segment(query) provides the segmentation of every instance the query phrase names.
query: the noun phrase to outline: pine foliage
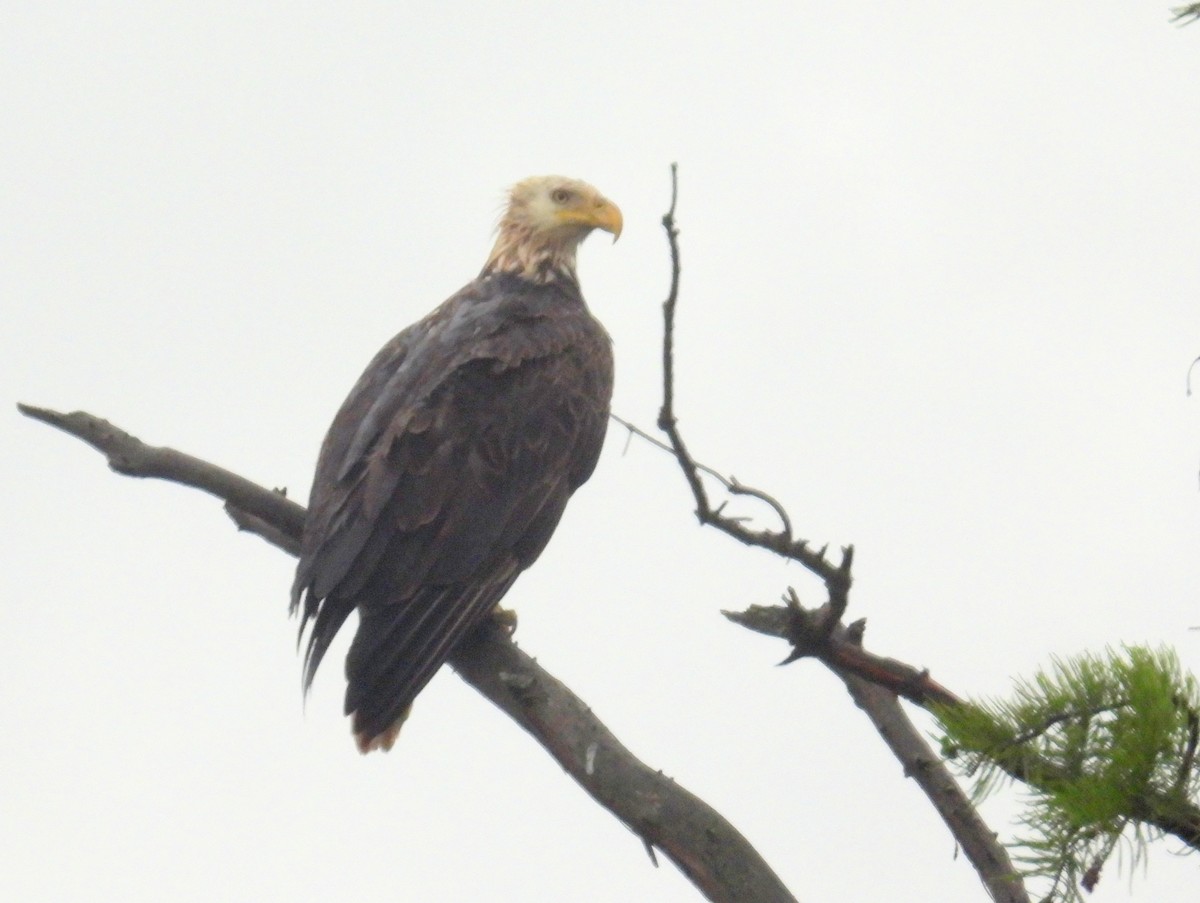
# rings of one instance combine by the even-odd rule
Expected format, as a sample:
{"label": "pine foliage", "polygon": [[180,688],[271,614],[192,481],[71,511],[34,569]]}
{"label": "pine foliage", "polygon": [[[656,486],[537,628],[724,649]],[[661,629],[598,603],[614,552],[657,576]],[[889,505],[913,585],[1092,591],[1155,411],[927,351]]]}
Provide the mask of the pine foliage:
{"label": "pine foliage", "polygon": [[1200,690],[1194,677],[1184,673],[1174,652],[1129,645],[1118,651],[1053,660],[1050,667],[1016,683],[1012,697],[940,709],[943,751],[975,779],[975,798],[982,799],[1008,778],[1019,777],[1030,790],[1015,858],[1027,876],[1044,878],[1050,886],[1045,900],[1077,901],[1098,882],[1101,869],[1114,853],[1129,866],[1142,862],[1148,844],[1164,834],[1151,823],[1168,808],[1195,805],[1200,795],[1200,771],[1196,763],[1200,729]]}
{"label": "pine foliage", "polygon": [[1200,19],[1200,3],[1191,3],[1186,5],[1172,8],[1173,17],[1171,21],[1185,25]]}

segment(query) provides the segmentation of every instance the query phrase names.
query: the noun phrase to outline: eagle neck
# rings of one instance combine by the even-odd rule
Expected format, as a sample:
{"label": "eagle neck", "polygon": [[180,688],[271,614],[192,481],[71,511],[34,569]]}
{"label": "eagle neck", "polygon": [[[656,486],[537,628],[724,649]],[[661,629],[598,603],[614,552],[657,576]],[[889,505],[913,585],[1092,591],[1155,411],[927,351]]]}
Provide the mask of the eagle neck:
{"label": "eagle neck", "polygon": [[506,266],[504,260],[489,259],[480,274],[480,279],[486,279],[490,277],[507,276],[535,286],[548,286],[557,285],[573,293],[579,293],[579,285],[573,259],[567,262],[548,257],[528,264]]}
{"label": "eagle neck", "polygon": [[484,266],[483,273],[500,272],[512,274],[532,283],[543,284],[564,280],[577,284],[576,269],[576,253],[578,245],[591,229],[586,228],[559,230],[553,232],[539,231],[524,223],[506,219],[500,223],[496,242]]}

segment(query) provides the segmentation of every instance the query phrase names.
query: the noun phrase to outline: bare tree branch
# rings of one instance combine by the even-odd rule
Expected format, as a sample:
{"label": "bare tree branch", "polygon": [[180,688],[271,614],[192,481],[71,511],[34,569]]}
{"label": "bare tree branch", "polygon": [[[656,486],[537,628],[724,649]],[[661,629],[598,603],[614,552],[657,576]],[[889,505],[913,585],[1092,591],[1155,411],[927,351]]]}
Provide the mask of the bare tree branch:
{"label": "bare tree branch", "polygon": [[922,706],[962,704],[962,700],[931,678],[929,673],[897,660],[872,654],[863,648],[861,642],[866,621],[859,621],[847,626],[832,617],[829,605],[810,611],[800,605],[793,591],[789,591],[787,606],[753,606],[742,612],[722,611],[728,619],[756,632],[787,639],[793,650],[781,664],[789,663],[803,657],[814,657],[840,673],[851,674],[879,685],[896,695]]}
{"label": "bare tree branch", "polygon": [[[827,616],[828,606],[811,610],[795,606],[790,598],[787,606],[752,606],[744,612],[723,612],[731,620],[757,632],[787,640],[794,649],[785,661],[793,661],[801,657],[816,657],[848,683],[851,677],[877,685],[880,689],[926,708],[964,706],[970,704],[930,679],[928,672],[899,661],[872,654],[861,648],[863,620],[847,626],[836,623],[822,641],[814,625],[821,624]],[[1193,849],[1200,850],[1200,807],[1179,800],[1166,793],[1150,792],[1135,807],[1136,818],[1178,839]],[[1049,789],[1067,783],[1072,778],[1045,761],[1031,756],[1027,748],[1014,746],[1009,754],[996,761],[1000,768],[1014,779],[1041,789]],[[956,838],[966,851],[970,849],[967,838],[956,833]],[[941,813],[942,807],[930,797]],[[911,767],[905,762],[906,774]],[[939,760],[937,767],[944,770]]]}
{"label": "bare tree branch", "polygon": [[811,611],[801,606],[795,592],[789,589],[785,606],[752,606],[744,612],[722,612],[728,619],[757,632],[786,639],[794,646],[785,663],[804,657],[816,657],[842,679],[856,704],[864,711],[902,766],[905,776],[913,778],[937,810],[996,903],[1029,903],[1029,897],[1005,849],[982,819],[956,780],[898,704],[898,696],[924,706],[930,704],[950,705],[963,704],[955,695],[931,679],[928,673],[901,662],[872,654],[861,647],[865,621],[843,626],[833,615],[831,604]]}
{"label": "bare tree branch", "polygon": [[[170,448],[150,446],[105,420],[83,412],[66,414],[18,403],[20,413],[55,427],[75,436],[105,455],[112,471],[128,476],[163,479],[199,489],[226,501],[229,505],[290,536],[299,537],[303,529],[304,508],[288,500],[283,491],[269,492],[245,478],[210,463]],[[245,527],[251,529],[249,520]]]}
{"label": "bare tree branch", "polygon": [[674,324],[680,283],[681,263],[675,212],[677,200],[677,165],[671,164],[672,194],[670,207],[662,220],[670,248],[672,274],[668,297],[664,303],[663,378],[663,401],[656,425],[667,435],[671,448],[690,487],[696,503],[696,514],[701,524],[715,527],[743,543],[767,549],[801,564],[823,580],[833,602],[844,610],[851,584],[852,547],[844,547],[841,562],[835,565],[825,557],[825,549],[814,552],[807,541],[791,536],[790,521],[782,508],[774,499],[758,490],[751,490],[731,479],[723,482],[734,493],[753,495],[767,501],[783,519],[783,531],[753,530],[739,520],[725,516],[712,506],[699,473],[701,469],[689,452],[680,432],[674,406]]}
{"label": "bare tree branch", "polygon": [[[793,646],[784,663],[808,656],[818,658],[845,680],[859,702],[882,732],[883,712],[863,706],[864,695],[854,690],[850,678],[867,682],[924,707],[968,705],[965,701],[931,679],[928,673],[899,661],[870,654],[861,647],[862,620],[847,627],[840,623],[848,602],[853,546],[845,547],[841,564],[836,568],[824,558],[824,549],[814,555],[803,540],[793,540],[788,533],[754,532],[712,510],[698,472],[714,472],[694,461],[683,442],[674,413],[673,333],[680,274],[678,231],[674,217],[677,195],[677,173],[672,165],[672,202],[663,222],[670,248],[673,273],[669,295],[664,305],[664,392],[659,424],[670,440],[670,448],[696,498],[700,522],[717,527],[745,543],[765,548],[802,563],[825,581],[830,601],[816,609],[805,609],[790,588],[783,607],[752,606],[744,612],[723,612],[731,620],[755,631],[784,638]],[[921,763],[922,771],[940,770],[931,787],[922,785],[968,855],[977,850],[979,857],[970,859],[991,891],[998,876],[1011,886],[1011,879],[994,869],[1007,860],[1006,852],[982,822],[955,818],[951,810],[970,803],[962,796],[957,801],[932,794],[932,787],[955,783],[940,759]],[[1136,818],[1200,851],[1200,807],[1151,792],[1137,807]],[[1016,749],[999,766],[1014,779],[1045,790],[1070,778],[1057,772],[1046,762],[1031,760],[1026,749]],[[906,773],[915,775],[914,763],[905,762]],[[887,735],[883,736],[899,757],[900,753]],[[776,501],[768,496],[773,507],[780,510]]]}
{"label": "bare tree branch", "polygon": [[[466,681],[524,728],[589,794],[639,836],[649,849],[662,850],[709,900],[721,903],[793,903],[795,899],[749,842],[715,810],[669,778],[636,759],[577,696],[513,643],[504,631],[492,630],[481,633],[455,651],[449,662]],[[79,438],[105,455],[112,469],[124,475],[159,478],[197,488],[225,500],[235,523],[296,555],[306,510],[279,492],[266,489],[217,466],[172,449],[150,446],[106,421],[85,412],[67,414],[19,404],[20,412]]]}
{"label": "bare tree branch", "polygon": [[[957,697],[929,677],[928,673],[899,661],[868,653],[861,645],[865,621],[858,621],[848,626],[836,622],[822,641],[813,626],[829,618],[829,605],[811,612],[790,605],[786,607],[753,606],[746,612],[723,612],[729,619],[758,632],[779,636],[793,642],[793,651],[785,662],[807,655],[818,658],[842,679],[858,707],[863,710],[902,766],[905,776],[915,780],[958,842],[994,901],[1001,903],[1030,903],[1026,890],[1005,849],[956,780],[897,702],[900,696],[921,705],[962,705]],[[803,612],[804,626],[797,628],[797,611]]]}
{"label": "bare tree branch", "polygon": [[653,859],[654,847],[663,851],[710,900],[727,901],[793,901],[792,896],[744,838],[719,813],[671,779],[645,765],[629,752],[578,697],[518,649],[502,630],[490,630],[485,641],[457,651],[450,662],[460,675],[528,731],[597,802],[614,813],[643,839]]}
{"label": "bare tree branch", "polygon": [[1031,903],[1023,883],[1006,850],[980,816],[976,808],[904,711],[895,694],[879,685],[856,675],[833,668],[843,681],[855,702],[866,714],[894,755],[902,764],[905,776],[913,779],[925,794],[962,848],[995,903]]}
{"label": "bare tree branch", "polygon": [[[847,606],[854,547],[845,547],[841,564],[835,567],[825,559],[825,549],[813,554],[804,540],[792,540],[789,520],[777,501],[762,493],[784,521],[784,532],[753,531],[711,509],[698,472],[714,473],[693,459],[681,437],[674,411],[674,323],[680,276],[678,232],[674,217],[677,197],[677,172],[672,165],[672,201],[663,223],[670,247],[672,274],[669,296],[664,305],[664,389],[659,424],[670,440],[669,451],[675,456],[695,498],[701,524],[711,524],[747,544],[757,545],[802,563],[825,581],[829,602],[815,609],[806,609],[790,588],[783,607],[752,606],[744,612],[723,612],[731,620],[755,631],[784,638],[793,646],[784,664],[806,656],[816,657],[842,678],[855,700],[868,715],[904,767],[906,775],[915,777],[964,850],[995,900],[1028,900],[1004,849],[984,823],[940,759],[926,753],[927,747],[895,702],[899,696],[925,707],[965,705],[969,704],[930,678],[927,671],[864,651],[861,644],[864,620],[845,626],[840,622]],[[1200,807],[1151,791],[1136,807],[1136,818],[1200,850]],[[1016,749],[998,765],[1012,777],[1042,790],[1070,780],[1046,762],[1030,758],[1026,749]],[[717,477],[732,492],[731,481]],[[632,433],[646,434],[627,424]]]}
{"label": "bare tree branch", "polygon": [[[826,559],[826,547],[814,552],[806,540],[793,538],[790,518],[776,498],[718,477],[729,492],[752,495],[768,503],[782,521],[782,531],[754,530],[712,508],[699,471],[714,472],[694,461],[682,437],[674,407],[674,329],[681,269],[675,210],[677,202],[677,166],[671,165],[672,193],[670,207],[662,220],[670,248],[672,279],[664,309],[663,366],[663,401],[658,420],[695,499],[698,519],[749,545],[761,547],[798,562],[824,581],[828,595],[828,603],[813,612],[804,608],[793,590],[789,590],[784,609],[754,606],[742,613],[723,612],[727,617],[751,629],[788,638],[794,648],[784,663],[809,655],[820,658],[841,677],[909,774],[917,780],[967,855],[994,900],[1009,903],[1028,903],[1026,892],[1003,847],[981,819],[944,764],[932,753],[896,703],[894,693],[924,704],[932,700],[951,705],[960,701],[923,672],[896,661],[871,655],[861,648],[861,623],[852,629],[841,625],[852,581],[853,546],[844,547],[839,565]],[[882,696],[874,691],[874,685],[887,688]]]}

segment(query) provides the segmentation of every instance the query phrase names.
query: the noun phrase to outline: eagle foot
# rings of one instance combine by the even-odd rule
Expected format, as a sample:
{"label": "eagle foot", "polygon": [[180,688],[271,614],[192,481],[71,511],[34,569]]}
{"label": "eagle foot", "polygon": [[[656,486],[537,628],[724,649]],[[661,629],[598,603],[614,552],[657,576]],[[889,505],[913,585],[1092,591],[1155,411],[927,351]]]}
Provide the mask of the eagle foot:
{"label": "eagle foot", "polygon": [[490,617],[494,626],[510,636],[514,634],[518,624],[518,617],[516,611],[512,609],[506,609],[497,605],[493,610]]}

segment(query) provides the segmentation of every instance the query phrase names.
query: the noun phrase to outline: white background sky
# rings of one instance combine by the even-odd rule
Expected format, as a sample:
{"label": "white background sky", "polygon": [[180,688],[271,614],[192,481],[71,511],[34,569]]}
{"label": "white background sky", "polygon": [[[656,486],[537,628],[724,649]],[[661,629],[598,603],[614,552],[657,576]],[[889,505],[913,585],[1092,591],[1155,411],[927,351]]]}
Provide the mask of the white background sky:
{"label": "white background sky", "polygon": [[[1200,454],[1200,400],[1184,397],[1185,369],[1200,350],[1199,258],[1200,30],[1169,27],[1165,3],[560,3],[16,4],[0,5],[0,282],[4,306],[0,383],[8,400],[94,411],[152,442],[177,446],[305,499],[320,438],[344,394],[379,344],[472,278],[484,259],[504,186],[535,172],[587,178],[624,208],[627,233],[616,246],[594,237],[580,254],[584,292],[616,340],[616,411],[650,428],[659,402],[660,309],[669,270],[659,219],[668,202],[668,163],[681,163],[684,281],[679,330],[679,414],[696,456],[784,499],[802,536],[859,548],[850,617],[869,617],[868,645],[925,667],[959,693],[994,695],[1050,657],[1125,642],[1168,643],[1200,671]],[[303,711],[287,596],[293,562],[255,538],[236,534],[212,500],[174,486],[112,477],[92,451],[10,411],[2,417],[4,597],[0,612],[0,893],[9,900],[688,900],[698,897],[669,864],[653,870],[636,838],[586,798],[536,744],[448,671],[430,685],[391,755],[359,758],[341,716],[340,645]],[[727,625],[717,609],[773,602],[789,583],[815,603],[820,589],[800,571],[696,526],[684,483],[664,455],[613,430],[594,481],[578,494],[551,548],[507,598],[521,613],[520,644],[581,695],[636,754],[710,801],[753,841],[802,901],[983,900],[975,874],[834,678],[810,662],[776,670],[784,645]],[[1110,867],[1094,900],[1195,901],[1200,872],[1164,844],[1132,884]],[[1008,834],[1015,810],[1002,800],[985,811]]]}

